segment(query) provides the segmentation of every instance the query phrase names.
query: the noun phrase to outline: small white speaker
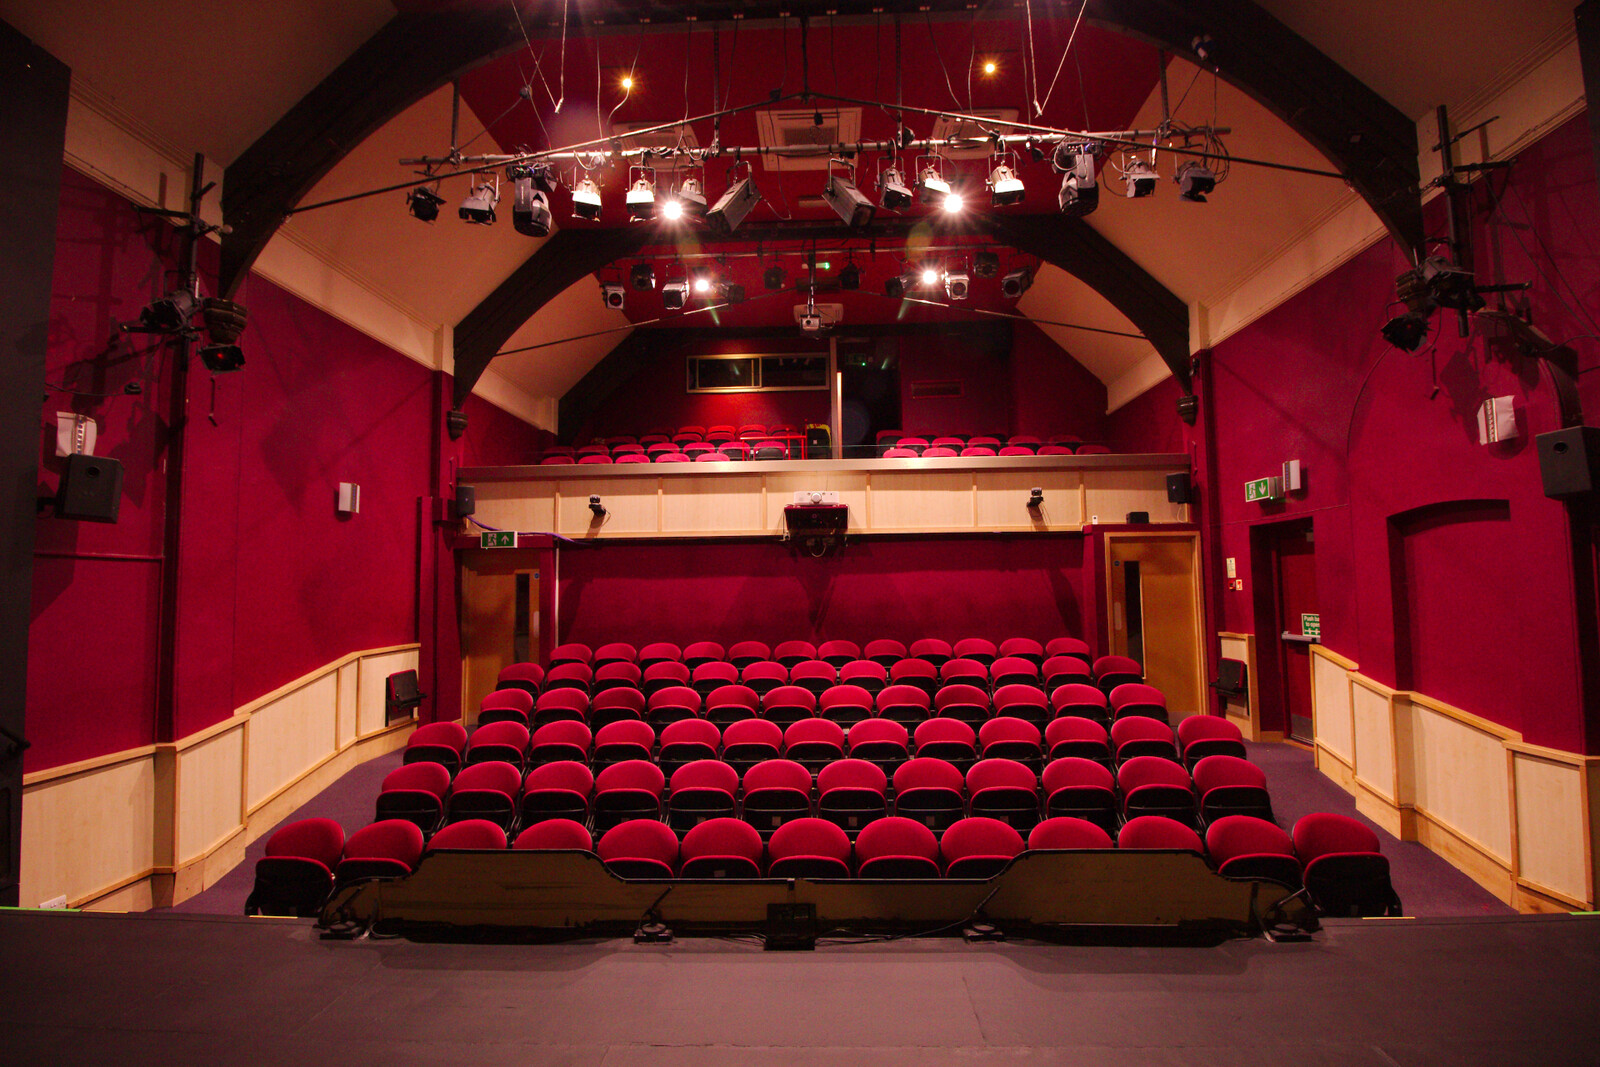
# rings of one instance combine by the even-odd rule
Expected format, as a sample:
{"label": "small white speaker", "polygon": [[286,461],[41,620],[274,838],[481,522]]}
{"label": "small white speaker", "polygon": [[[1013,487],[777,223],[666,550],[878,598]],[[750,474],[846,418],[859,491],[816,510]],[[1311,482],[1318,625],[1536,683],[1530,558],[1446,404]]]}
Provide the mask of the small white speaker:
{"label": "small white speaker", "polygon": [[355,483],[339,483],[337,509],[340,514],[354,514],[360,512],[360,486]]}

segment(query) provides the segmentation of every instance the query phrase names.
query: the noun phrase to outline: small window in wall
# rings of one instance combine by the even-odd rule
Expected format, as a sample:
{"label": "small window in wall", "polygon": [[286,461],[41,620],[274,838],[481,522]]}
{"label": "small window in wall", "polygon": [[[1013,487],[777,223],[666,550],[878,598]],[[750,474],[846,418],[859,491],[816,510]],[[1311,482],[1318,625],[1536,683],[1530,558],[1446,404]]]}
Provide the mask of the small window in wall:
{"label": "small window in wall", "polygon": [[732,354],[726,355],[691,356],[687,358],[687,392],[761,392],[815,390],[827,390],[827,355],[774,354],[770,355]]}

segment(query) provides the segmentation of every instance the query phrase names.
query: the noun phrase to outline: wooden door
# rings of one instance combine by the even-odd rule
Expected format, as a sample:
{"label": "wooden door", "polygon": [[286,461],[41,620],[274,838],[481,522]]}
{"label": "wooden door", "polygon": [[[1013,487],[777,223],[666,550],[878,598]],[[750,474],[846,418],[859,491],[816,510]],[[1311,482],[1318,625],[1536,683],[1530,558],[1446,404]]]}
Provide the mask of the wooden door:
{"label": "wooden door", "polygon": [[1314,740],[1311,704],[1311,669],[1309,648],[1314,639],[1304,635],[1303,616],[1318,614],[1314,548],[1311,522],[1285,523],[1274,531],[1271,544],[1276,588],[1276,625],[1269,637],[1276,643],[1283,687],[1286,720],[1291,737],[1309,743]]}
{"label": "wooden door", "polygon": [[533,553],[526,550],[477,550],[464,553],[460,578],[460,625],[462,668],[462,705],[467,725],[474,723],[482,699],[495,688],[498,672],[511,663],[538,659],[540,620],[540,572]]}
{"label": "wooden door", "polygon": [[1107,592],[1110,611],[1110,653],[1131,656],[1143,663],[1146,681],[1164,692],[1172,721],[1206,710],[1198,549],[1198,534],[1107,534]]}

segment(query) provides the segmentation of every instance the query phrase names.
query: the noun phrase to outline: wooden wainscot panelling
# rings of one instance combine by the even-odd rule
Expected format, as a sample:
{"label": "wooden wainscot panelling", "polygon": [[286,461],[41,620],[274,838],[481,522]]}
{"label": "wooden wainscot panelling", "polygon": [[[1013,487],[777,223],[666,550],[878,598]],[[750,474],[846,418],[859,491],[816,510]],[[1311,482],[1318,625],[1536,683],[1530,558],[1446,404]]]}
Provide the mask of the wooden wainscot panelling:
{"label": "wooden wainscot panelling", "polygon": [[762,495],[763,479],[761,475],[719,475],[663,477],[661,489],[661,530],[665,533],[697,533],[739,530],[758,533],[762,527]]}
{"label": "wooden wainscot panelling", "polygon": [[1236,724],[1246,738],[1252,741],[1282,740],[1281,733],[1275,732],[1266,737],[1260,727],[1255,635],[1246,633],[1218,632],[1221,657],[1240,661],[1246,664],[1246,691],[1243,695],[1226,697],[1225,716]]}
{"label": "wooden wainscot panelling", "polygon": [[390,674],[417,668],[419,661],[418,651],[413,645],[400,648],[361,655],[358,668],[357,711],[358,736],[366,737],[386,729],[386,679]]}
{"label": "wooden wainscot panelling", "polygon": [[[976,482],[976,522],[979,528],[990,530],[1046,530],[1079,529],[1085,520],[1082,514],[1082,475],[1075,471],[998,471],[981,477]],[[1036,511],[1027,507],[1030,489],[1039,487],[1044,493],[1043,505]]]}
{"label": "wooden wainscot panelling", "polygon": [[1509,741],[1514,827],[1515,883],[1513,904],[1523,911],[1592,910],[1596,905],[1596,850],[1597,805],[1600,801],[1600,759]]}
{"label": "wooden wainscot panelling", "polygon": [[[577,479],[561,484],[557,508],[557,530],[564,535],[576,538],[603,536],[654,534],[661,530],[660,477],[612,477],[603,479],[595,478],[590,486]],[[590,509],[590,495],[600,495],[607,513],[597,517]],[[545,528],[516,526],[508,528],[537,530]]]}
{"label": "wooden wainscot panelling", "polygon": [[848,508],[849,532],[860,532],[867,521],[868,507],[868,473],[861,470],[824,470],[799,473],[769,473],[765,479],[765,512],[763,530],[768,533],[785,533],[784,507],[795,502],[795,492],[830,491],[839,493],[839,502]]}
{"label": "wooden wainscot panelling", "polygon": [[1352,716],[1354,760],[1353,767],[1357,808],[1395,836],[1408,841],[1415,836],[1409,801],[1408,780],[1400,770],[1409,760],[1409,748],[1401,746],[1409,737],[1400,738],[1402,717],[1396,707],[1398,692],[1360,674],[1350,673],[1349,679]]}
{"label": "wooden wainscot panelling", "polygon": [[294,690],[256,708],[251,714],[248,760],[248,801],[252,808],[285,784],[300,776],[330,754],[335,748],[338,686],[336,671],[321,675]]}
{"label": "wooden wainscot panelling", "polygon": [[487,525],[500,529],[538,531],[548,531],[556,528],[556,483],[552,481],[516,481],[512,482],[483,482],[475,486],[475,518]]}
{"label": "wooden wainscot panelling", "polygon": [[968,470],[931,471],[884,471],[871,476],[869,524],[873,531],[973,529],[974,525],[974,474]]}
{"label": "wooden wainscot panelling", "polygon": [[358,734],[357,723],[357,695],[361,668],[359,663],[346,663],[339,668],[337,673],[338,683],[337,745],[341,749],[353,741]]}
{"label": "wooden wainscot panelling", "polygon": [[1354,775],[1355,753],[1350,673],[1357,664],[1320,645],[1312,645],[1309,650],[1312,675],[1313,732],[1317,768],[1351,792],[1355,792]]}
{"label": "wooden wainscot panelling", "polygon": [[25,775],[24,782],[20,903],[32,907],[63,895],[70,907],[90,906],[95,901],[147,881],[156,863],[156,826],[157,796],[154,745]]}
{"label": "wooden wainscot panelling", "polygon": [[1086,521],[1105,524],[1125,522],[1128,512],[1143,511],[1148,513],[1152,523],[1179,523],[1188,521],[1188,506],[1168,502],[1166,485],[1167,470],[1103,470],[1084,476]]}

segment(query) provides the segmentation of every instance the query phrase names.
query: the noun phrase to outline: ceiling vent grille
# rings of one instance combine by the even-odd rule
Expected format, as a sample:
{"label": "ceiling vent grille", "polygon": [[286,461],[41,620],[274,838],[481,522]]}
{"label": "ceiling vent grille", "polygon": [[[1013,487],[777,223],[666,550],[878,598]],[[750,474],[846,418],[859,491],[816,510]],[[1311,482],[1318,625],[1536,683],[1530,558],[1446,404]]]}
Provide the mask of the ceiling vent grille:
{"label": "ceiling vent grille", "polygon": [[763,156],[762,163],[765,169],[775,171],[828,170],[828,154],[790,155],[781,153],[784,148],[822,144],[852,143],[860,139],[861,108],[821,110],[822,124],[817,126],[815,120],[819,112],[808,109],[770,109],[756,112],[759,143],[764,147],[778,150],[777,154]]}

